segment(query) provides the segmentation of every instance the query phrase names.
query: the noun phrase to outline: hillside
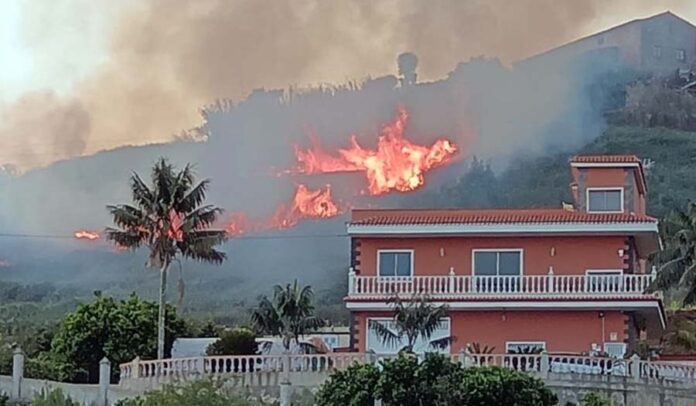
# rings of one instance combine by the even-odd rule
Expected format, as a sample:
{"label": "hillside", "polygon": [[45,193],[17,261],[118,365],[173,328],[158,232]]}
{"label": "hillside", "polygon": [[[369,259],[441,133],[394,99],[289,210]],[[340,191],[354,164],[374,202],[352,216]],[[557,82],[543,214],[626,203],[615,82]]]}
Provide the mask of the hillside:
{"label": "hillside", "polygon": [[696,199],[696,133],[659,128],[610,126],[597,139],[576,151],[553,154],[536,158],[519,158],[512,161],[502,171],[494,171],[488,163],[475,159],[469,161],[469,170],[456,181],[444,184],[438,192],[419,196],[404,202],[403,206],[433,207],[559,207],[562,201],[571,202],[568,186],[571,180],[567,161],[573,154],[632,154],[651,161],[647,168],[648,196],[648,210],[651,215],[661,217],[676,207],[682,207],[687,201]]}

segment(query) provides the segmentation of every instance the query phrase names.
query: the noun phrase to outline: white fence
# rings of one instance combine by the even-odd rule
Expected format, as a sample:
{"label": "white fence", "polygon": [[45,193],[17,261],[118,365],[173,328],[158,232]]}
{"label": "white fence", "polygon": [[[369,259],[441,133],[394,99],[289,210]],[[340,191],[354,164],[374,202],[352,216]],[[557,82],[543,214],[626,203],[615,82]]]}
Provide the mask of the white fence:
{"label": "white fence", "polygon": [[441,297],[489,297],[494,296],[551,297],[633,297],[645,295],[645,292],[655,277],[651,274],[580,275],[552,275],[490,276],[450,275],[395,277],[369,276],[359,276],[350,271],[348,297],[388,297],[397,294],[411,295],[416,294],[427,294],[434,298]]}

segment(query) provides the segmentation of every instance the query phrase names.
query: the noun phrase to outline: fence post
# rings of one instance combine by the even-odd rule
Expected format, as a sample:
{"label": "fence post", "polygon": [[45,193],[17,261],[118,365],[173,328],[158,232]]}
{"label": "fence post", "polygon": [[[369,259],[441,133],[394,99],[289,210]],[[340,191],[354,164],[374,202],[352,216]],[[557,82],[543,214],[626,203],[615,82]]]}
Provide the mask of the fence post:
{"label": "fence post", "polygon": [[282,379],[280,383],[280,397],[279,402],[280,406],[290,406],[292,398],[292,388],[290,380],[291,358],[289,352],[285,352],[282,357],[283,363]]}
{"label": "fence post", "polygon": [[132,372],[131,373],[131,377],[134,378],[140,378],[140,357],[136,356],[131,363]]}
{"label": "fence post", "polygon": [[448,284],[448,293],[453,294],[455,293],[455,272],[454,267],[450,267],[449,273]]}
{"label": "fence post", "polygon": [[18,346],[13,353],[12,385],[12,391],[11,396],[13,400],[20,400],[22,395],[21,391],[21,387],[23,379],[25,355],[23,351]]}
{"label": "fence post", "polygon": [[629,370],[630,374],[634,381],[639,381],[641,373],[640,372],[640,367],[641,361],[640,357],[636,354],[634,354],[634,355],[630,357]]}
{"label": "fence post", "polygon": [[106,406],[108,405],[108,391],[110,383],[111,371],[111,364],[109,360],[105,357],[99,362],[99,405]]}
{"label": "fence post", "polygon": [[548,373],[550,368],[550,360],[548,352],[544,351],[542,351],[540,359],[540,372],[542,379],[546,379],[548,377]]}
{"label": "fence post", "polygon": [[349,267],[348,280],[348,294],[355,294],[355,281],[356,275],[355,271],[353,267]]}

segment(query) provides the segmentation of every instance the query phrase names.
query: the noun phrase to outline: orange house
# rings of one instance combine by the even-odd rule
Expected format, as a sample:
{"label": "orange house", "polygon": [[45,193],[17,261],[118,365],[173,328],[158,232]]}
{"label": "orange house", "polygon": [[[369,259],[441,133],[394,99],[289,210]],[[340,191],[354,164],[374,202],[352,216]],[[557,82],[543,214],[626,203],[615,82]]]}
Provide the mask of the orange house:
{"label": "orange house", "polygon": [[[449,316],[432,338],[452,335],[457,338],[448,351],[455,353],[472,343],[494,347],[496,353],[520,351],[523,347],[557,353],[593,353],[604,351],[616,357],[627,355],[641,336],[657,336],[664,329],[665,319],[662,303],[658,296],[645,292],[655,273],[646,271],[645,258],[660,247],[657,220],[646,215],[646,185],[642,163],[636,156],[577,156],[570,160],[574,205],[564,204],[561,209],[405,210],[354,210],[347,231],[351,238],[352,261],[345,304],[351,313],[351,346],[354,351],[397,352],[401,345],[384,345],[368,326],[371,318],[389,328],[391,313],[389,299],[396,295],[405,298],[424,293],[436,304],[448,304]],[[424,350],[430,343],[420,342],[415,350]]]}

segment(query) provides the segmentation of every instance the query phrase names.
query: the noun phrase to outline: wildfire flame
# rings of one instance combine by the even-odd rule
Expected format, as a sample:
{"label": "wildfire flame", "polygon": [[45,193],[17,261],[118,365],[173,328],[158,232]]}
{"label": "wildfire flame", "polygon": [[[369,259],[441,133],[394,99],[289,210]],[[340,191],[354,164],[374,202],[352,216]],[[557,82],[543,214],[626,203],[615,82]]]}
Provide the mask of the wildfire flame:
{"label": "wildfire flame", "polygon": [[[396,118],[383,126],[378,136],[376,149],[372,150],[365,148],[359,144],[355,135],[350,136],[350,147],[340,149],[334,154],[325,151],[316,136],[310,137],[312,148],[305,150],[295,146],[295,154],[298,164],[296,168],[281,172],[285,174],[315,174],[345,172],[363,172],[368,180],[368,194],[379,195],[392,191],[409,192],[421,187],[425,182],[425,173],[434,168],[451,163],[458,147],[446,138],[439,138],[430,146],[413,143],[404,136],[409,116],[405,108],[399,106]],[[294,226],[303,219],[312,218],[318,219],[335,217],[343,211],[332,198],[330,184],[322,189],[312,190],[300,183],[296,188],[293,197],[288,203],[278,206],[273,215],[266,219],[252,220],[244,212],[233,212],[229,217],[224,227],[230,237],[240,236],[250,232],[261,232],[273,229],[286,229]],[[173,239],[179,241],[183,238],[183,219],[175,213],[170,213],[168,235]],[[94,240],[101,238],[99,233],[83,230],[74,232],[75,238]]]}
{"label": "wildfire flame", "polygon": [[299,184],[296,189],[291,203],[280,205],[269,219],[256,222],[252,222],[245,213],[237,212],[232,213],[225,228],[229,236],[240,236],[251,231],[259,232],[274,229],[286,229],[295,226],[300,220],[308,218],[330,218],[338,215],[340,212],[338,205],[332,200],[330,185],[327,185],[325,189],[310,190],[303,184]]}
{"label": "wildfire flame", "polygon": [[85,230],[78,230],[73,233],[75,239],[82,239],[91,240],[89,241],[97,240],[101,238],[100,234],[97,232]]}
{"label": "wildfire flame", "polygon": [[394,190],[402,192],[412,191],[424,184],[424,175],[429,169],[449,163],[457,150],[456,146],[447,139],[439,139],[429,147],[412,143],[403,135],[408,119],[408,112],[400,106],[396,119],[384,126],[379,136],[376,150],[365,149],[358,142],[355,136],[351,136],[349,148],[338,150],[338,156],[334,156],[323,150],[316,138],[312,139],[314,145],[309,150],[295,149],[296,157],[299,164],[297,172],[308,174],[339,172],[364,172],[368,180],[369,194],[378,195]]}
{"label": "wildfire flame", "polygon": [[297,188],[293,199],[291,205],[281,205],[276,211],[269,224],[270,228],[288,228],[297,224],[300,219],[307,218],[328,218],[333,217],[339,214],[338,206],[333,201],[331,195],[330,185],[327,185],[325,189],[311,190],[301,183]]}

